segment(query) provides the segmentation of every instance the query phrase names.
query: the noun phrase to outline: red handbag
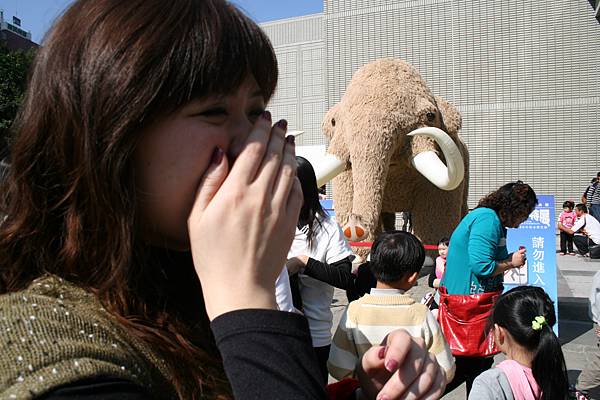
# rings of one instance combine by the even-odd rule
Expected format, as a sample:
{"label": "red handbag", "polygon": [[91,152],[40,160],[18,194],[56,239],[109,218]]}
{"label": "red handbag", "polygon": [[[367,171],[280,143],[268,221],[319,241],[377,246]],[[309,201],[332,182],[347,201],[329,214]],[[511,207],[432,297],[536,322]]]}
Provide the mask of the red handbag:
{"label": "red handbag", "polygon": [[438,314],[438,322],[454,356],[485,357],[500,353],[495,343],[494,336],[489,323],[489,318],[493,305],[497,298],[502,292],[498,291],[471,295],[448,295],[446,288],[442,286],[439,290],[440,300]]}

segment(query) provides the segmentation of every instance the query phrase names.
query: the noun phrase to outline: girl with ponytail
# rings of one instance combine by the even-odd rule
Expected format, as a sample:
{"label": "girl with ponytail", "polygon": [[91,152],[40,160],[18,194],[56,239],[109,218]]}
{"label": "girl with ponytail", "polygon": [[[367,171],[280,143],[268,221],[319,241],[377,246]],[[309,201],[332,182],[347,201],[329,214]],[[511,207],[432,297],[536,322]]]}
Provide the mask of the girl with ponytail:
{"label": "girl with ponytail", "polygon": [[469,400],[497,399],[516,400],[562,400],[568,397],[568,381],[565,363],[559,341],[552,328],[556,322],[555,309],[552,301],[542,288],[528,286],[521,286],[510,290],[499,297],[493,309],[491,316],[495,338],[500,349],[506,355],[506,359],[494,368],[484,372],[476,378],[469,396]]}

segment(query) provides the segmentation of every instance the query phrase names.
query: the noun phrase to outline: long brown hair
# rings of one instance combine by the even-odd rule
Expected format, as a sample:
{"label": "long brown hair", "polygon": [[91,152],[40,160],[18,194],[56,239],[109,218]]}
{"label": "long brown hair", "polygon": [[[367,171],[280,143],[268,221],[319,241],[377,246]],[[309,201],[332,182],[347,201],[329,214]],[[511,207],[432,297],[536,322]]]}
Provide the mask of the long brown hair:
{"label": "long brown hair", "polygon": [[[218,359],[205,339],[210,336],[206,317],[191,321],[182,310],[196,308],[187,315],[202,315],[201,293],[191,260],[170,268],[166,265],[179,257],[145,245],[140,237],[132,155],[144,127],[169,114],[193,99],[213,94],[230,94],[250,75],[256,79],[266,103],[272,95],[277,81],[277,64],[270,42],[258,26],[233,6],[222,0],[175,0],[167,4],[160,0],[79,0],[74,3],[56,23],[46,38],[36,58],[26,97],[14,128],[15,135],[11,151],[9,175],[0,190],[0,268],[0,294],[23,289],[35,278],[47,273],[58,275],[95,293],[107,309],[121,321],[132,334],[152,345],[172,365],[178,364],[174,385],[180,397],[228,395],[230,390]],[[176,279],[176,290],[171,276],[174,270],[193,279]],[[203,337],[194,338],[190,331],[203,326]],[[196,299],[194,305],[184,304],[188,298]],[[172,293],[187,293],[181,297]]]}

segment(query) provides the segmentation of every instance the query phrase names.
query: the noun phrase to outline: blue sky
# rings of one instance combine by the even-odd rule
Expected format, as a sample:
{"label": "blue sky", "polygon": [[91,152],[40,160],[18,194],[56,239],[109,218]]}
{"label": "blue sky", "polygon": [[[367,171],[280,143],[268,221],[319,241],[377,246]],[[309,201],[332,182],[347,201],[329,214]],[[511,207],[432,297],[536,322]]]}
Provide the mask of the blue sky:
{"label": "blue sky", "polygon": [[[14,14],[22,20],[22,28],[31,31],[33,41],[39,43],[52,23],[73,0],[0,0],[0,9],[4,9],[4,17],[10,22]],[[310,14],[321,12],[323,8],[323,0],[233,0],[233,2],[243,9],[250,17],[259,22]]]}

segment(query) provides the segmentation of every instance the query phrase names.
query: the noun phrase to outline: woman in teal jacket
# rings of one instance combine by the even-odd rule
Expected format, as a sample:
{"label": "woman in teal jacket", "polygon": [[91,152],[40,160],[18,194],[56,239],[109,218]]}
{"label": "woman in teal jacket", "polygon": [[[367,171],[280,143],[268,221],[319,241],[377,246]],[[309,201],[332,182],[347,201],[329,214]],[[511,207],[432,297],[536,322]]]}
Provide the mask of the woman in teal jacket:
{"label": "woman in teal jacket", "polygon": [[[450,295],[468,295],[503,290],[503,275],[506,270],[523,266],[525,262],[525,248],[509,254],[506,247],[506,228],[516,228],[526,220],[537,204],[536,194],[530,186],[520,181],[508,183],[481,199],[476,209],[463,218],[451,236],[445,274],[441,283]],[[470,390],[473,380],[482,372],[490,368],[493,362],[493,358],[455,356],[457,369],[453,382],[448,386],[446,393],[451,391],[463,382],[467,382],[467,394]]]}

